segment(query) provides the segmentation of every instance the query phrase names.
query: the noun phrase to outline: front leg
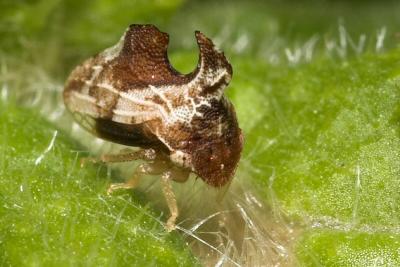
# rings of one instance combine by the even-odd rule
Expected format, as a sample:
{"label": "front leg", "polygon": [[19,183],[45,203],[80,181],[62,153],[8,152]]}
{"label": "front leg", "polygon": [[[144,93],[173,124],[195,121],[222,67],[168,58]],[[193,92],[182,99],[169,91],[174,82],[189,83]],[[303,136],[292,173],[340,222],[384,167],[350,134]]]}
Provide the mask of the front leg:
{"label": "front leg", "polygon": [[165,226],[166,230],[170,232],[176,228],[176,220],[179,214],[178,207],[176,199],[172,186],[171,181],[183,182],[187,180],[189,177],[190,172],[179,168],[178,169],[174,169],[166,171],[162,174],[162,187],[165,198],[167,202],[168,207],[171,214]]}
{"label": "front leg", "polygon": [[96,163],[102,162],[103,163],[110,163],[125,162],[137,160],[144,160],[151,161],[156,159],[157,154],[155,150],[153,149],[139,149],[141,150],[114,154],[104,154],[100,156],[100,158],[89,157],[83,158],[81,160],[81,167],[83,167],[87,162]]}
{"label": "front leg", "polygon": [[171,184],[171,173],[172,172],[168,171],[162,175],[162,187],[165,198],[167,202],[167,204],[171,214],[165,226],[166,230],[170,232],[176,228],[175,222],[179,214],[176,198]]}

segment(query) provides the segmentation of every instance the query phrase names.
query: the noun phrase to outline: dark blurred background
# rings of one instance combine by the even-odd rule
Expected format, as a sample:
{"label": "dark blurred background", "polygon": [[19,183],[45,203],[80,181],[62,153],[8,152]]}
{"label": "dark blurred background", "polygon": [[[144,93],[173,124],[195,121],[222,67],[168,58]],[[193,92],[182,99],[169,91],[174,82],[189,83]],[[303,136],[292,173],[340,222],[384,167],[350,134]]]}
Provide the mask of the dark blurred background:
{"label": "dark blurred background", "polygon": [[[77,62],[116,43],[128,25],[134,23],[149,23],[154,24],[164,31],[170,33],[170,52],[179,49],[195,50],[195,43],[193,34],[194,30],[201,30],[211,37],[231,55],[254,56],[273,61],[274,54],[289,45],[305,42],[315,36],[326,38],[342,34],[340,27],[342,24],[349,35],[374,34],[378,31],[383,30],[388,33],[387,38],[392,39],[398,38],[394,34],[400,26],[399,15],[399,1],[363,1],[359,0],[347,1],[328,0],[322,1],[311,0],[307,1],[272,0],[268,1],[208,1],[164,0],[148,1],[144,0],[122,1],[103,0],[89,1],[68,0],[48,1],[44,0],[16,1],[0,0],[0,54],[2,58],[16,57],[20,60],[34,62],[62,79]],[[359,40],[354,39],[355,47]]]}

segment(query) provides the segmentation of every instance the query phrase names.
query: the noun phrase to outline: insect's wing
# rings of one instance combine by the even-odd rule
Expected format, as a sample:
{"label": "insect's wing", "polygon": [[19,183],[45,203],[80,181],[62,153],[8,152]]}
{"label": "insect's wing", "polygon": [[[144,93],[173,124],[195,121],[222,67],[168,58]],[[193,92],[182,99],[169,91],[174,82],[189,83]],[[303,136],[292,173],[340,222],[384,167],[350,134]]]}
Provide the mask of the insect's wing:
{"label": "insect's wing", "polygon": [[151,131],[147,123],[129,124],[119,123],[112,120],[105,119],[99,118],[94,118],[86,114],[75,112],[74,111],[73,115],[76,122],[81,125],[84,129],[101,138],[112,142],[120,144],[129,146],[144,147],[163,147],[164,145]]}
{"label": "insect's wing", "polygon": [[[71,111],[94,118],[110,119],[116,122],[128,124],[136,124],[155,119],[160,112],[153,100],[154,94],[148,86],[154,86],[173,84],[181,84],[187,81],[187,77],[176,72],[169,63],[167,57],[168,35],[149,25],[132,25],[116,45],[89,59],[75,69],[67,80],[64,91],[64,101],[67,107]],[[83,123],[82,119],[78,122]]]}

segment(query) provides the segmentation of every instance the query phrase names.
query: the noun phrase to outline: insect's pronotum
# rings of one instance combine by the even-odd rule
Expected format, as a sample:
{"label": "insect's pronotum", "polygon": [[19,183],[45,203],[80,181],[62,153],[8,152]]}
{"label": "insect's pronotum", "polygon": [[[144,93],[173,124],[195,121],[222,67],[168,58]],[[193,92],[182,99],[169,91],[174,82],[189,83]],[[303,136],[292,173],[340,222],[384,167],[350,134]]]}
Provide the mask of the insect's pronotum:
{"label": "insect's pronotum", "polygon": [[178,211],[170,181],[185,182],[188,178],[190,173],[194,173],[208,184],[215,187],[221,187],[232,179],[240,157],[243,141],[243,137],[236,118],[234,107],[222,93],[232,78],[232,68],[222,52],[217,50],[211,40],[197,30],[195,34],[200,51],[198,66],[192,73],[184,75],[176,71],[170,64],[167,56],[168,34],[161,32],[153,25],[131,25],[116,45],[90,58],[74,69],[67,80],[63,94],[65,104],[74,117],[83,127],[102,139],[121,144],[141,148],[137,151],[123,154],[101,156],[100,162],[116,162],[136,160],[145,161],[136,170],[133,178],[124,183],[110,185],[109,192],[121,188],[131,188],[135,186],[139,177],[148,174],[162,174],[163,188],[171,214],[166,226],[168,230],[174,229]]}

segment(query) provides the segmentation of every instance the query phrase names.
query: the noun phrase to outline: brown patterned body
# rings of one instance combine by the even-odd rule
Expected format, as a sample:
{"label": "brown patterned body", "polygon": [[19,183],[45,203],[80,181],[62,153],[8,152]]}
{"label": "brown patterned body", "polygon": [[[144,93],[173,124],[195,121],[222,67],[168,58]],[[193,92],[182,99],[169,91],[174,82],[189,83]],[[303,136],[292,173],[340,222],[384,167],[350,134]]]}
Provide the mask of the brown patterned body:
{"label": "brown patterned body", "polygon": [[209,184],[215,186],[222,186],[232,178],[239,160],[242,147],[243,139],[233,107],[223,94],[224,89],[232,78],[232,69],[223,53],[216,50],[212,42],[201,33],[195,32],[200,51],[199,63],[195,71],[187,75],[179,74],[170,64],[167,57],[168,35],[151,25],[131,25],[116,45],[89,59],[72,72],[65,86],[64,95],[65,104],[82,126],[101,138],[121,144],[146,148],[152,148],[167,155],[176,166],[192,171]]}

